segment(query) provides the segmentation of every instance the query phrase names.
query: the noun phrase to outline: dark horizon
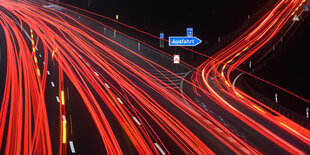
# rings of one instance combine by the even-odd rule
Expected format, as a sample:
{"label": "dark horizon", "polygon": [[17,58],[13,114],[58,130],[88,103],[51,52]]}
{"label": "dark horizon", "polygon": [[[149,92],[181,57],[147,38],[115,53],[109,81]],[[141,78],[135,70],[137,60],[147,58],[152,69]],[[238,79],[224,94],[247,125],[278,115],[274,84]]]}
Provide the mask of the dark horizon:
{"label": "dark horizon", "polygon": [[[88,0],[70,0],[72,1],[63,0],[63,2],[74,5],[87,10],[115,19],[115,15],[119,13],[119,20],[127,24],[159,36],[159,32],[165,32],[170,35],[185,35],[187,27],[193,27],[195,36],[199,37],[206,41],[213,39],[219,36],[224,36],[242,25],[247,20],[248,16],[254,13],[260,8],[264,1],[247,0],[227,1],[213,1],[193,0],[188,3],[175,0],[163,1],[165,0],[155,1],[136,0],[132,1],[116,0],[107,2],[99,0],[93,0],[88,7]],[[249,7],[240,7],[240,5],[245,6]]]}

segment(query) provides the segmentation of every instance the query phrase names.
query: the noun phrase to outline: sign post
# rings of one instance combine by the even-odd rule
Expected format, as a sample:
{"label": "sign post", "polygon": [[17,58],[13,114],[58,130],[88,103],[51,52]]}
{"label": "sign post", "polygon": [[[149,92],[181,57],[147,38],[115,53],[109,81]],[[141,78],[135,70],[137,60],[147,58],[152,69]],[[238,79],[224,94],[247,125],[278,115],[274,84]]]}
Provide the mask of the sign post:
{"label": "sign post", "polygon": [[164,48],[164,33],[162,31],[160,34],[160,48]]}
{"label": "sign post", "polygon": [[193,28],[187,28],[187,37],[193,37]]}
{"label": "sign post", "polygon": [[[199,39],[193,35],[193,28],[190,27],[186,29],[186,36],[170,36],[168,40],[169,42],[169,46],[196,46],[202,42],[203,41]],[[180,62],[180,55],[176,54],[175,54],[173,58],[174,65],[175,64],[179,64]],[[191,56],[193,59],[193,52]],[[161,40],[162,40],[162,36],[160,35]]]}
{"label": "sign post", "polygon": [[[193,28],[187,28],[187,37],[193,37]],[[193,59],[193,52],[191,52],[191,59]]]}
{"label": "sign post", "polygon": [[118,20],[119,20],[119,16],[120,15],[116,14],[115,19]]}
{"label": "sign post", "polygon": [[170,36],[169,39],[169,46],[196,46],[202,42],[202,41],[193,35],[193,28],[187,28],[186,31],[186,36]]}

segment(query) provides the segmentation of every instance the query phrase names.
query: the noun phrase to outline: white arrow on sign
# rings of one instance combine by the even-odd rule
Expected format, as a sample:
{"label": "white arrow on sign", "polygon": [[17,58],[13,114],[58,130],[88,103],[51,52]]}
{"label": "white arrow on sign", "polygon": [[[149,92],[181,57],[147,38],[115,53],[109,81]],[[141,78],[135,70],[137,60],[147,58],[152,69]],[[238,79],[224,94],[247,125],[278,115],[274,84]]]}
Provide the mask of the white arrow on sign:
{"label": "white arrow on sign", "polygon": [[174,55],[174,56],[173,60],[174,64],[179,64],[180,62],[180,55]]}

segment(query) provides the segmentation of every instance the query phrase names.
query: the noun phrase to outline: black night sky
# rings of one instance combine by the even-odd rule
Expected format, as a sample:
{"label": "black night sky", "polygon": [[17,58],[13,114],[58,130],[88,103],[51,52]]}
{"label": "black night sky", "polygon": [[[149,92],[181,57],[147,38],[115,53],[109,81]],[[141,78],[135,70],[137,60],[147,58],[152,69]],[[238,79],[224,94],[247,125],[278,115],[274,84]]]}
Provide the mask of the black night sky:
{"label": "black night sky", "polygon": [[[103,0],[92,0],[89,7],[87,4],[88,0],[63,0],[63,1],[100,14],[113,18],[115,18],[115,14],[119,14],[120,18],[120,21],[156,35],[161,31],[175,35],[184,35],[186,27],[194,27],[194,34],[204,40],[212,39],[216,36],[224,35],[232,31],[236,28],[241,25],[243,21],[247,19],[247,15],[255,12],[259,5],[264,1],[250,0],[219,1],[199,0],[182,1],[176,0],[161,0],[157,1],[139,0],[115,0],[111,1]],[[240,6],[248,6],[246,7],[242,7],[242,10]]]}

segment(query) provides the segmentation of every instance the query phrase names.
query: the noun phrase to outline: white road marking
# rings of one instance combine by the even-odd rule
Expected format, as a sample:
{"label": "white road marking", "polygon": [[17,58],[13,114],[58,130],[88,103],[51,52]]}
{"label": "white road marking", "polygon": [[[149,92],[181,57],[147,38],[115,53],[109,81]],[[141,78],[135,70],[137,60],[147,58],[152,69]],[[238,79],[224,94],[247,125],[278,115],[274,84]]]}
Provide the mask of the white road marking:
{"label": "white road marking", "polygon": [[50,75],[50,71],[47,71],[47,74]]}
{"label": "white road marking", "polygon": [[70,148],[72,153],[76,153],[73,143],[73,141],[69,141]]}
{"label": "white road marking", "polygon": [[45,65],[45,62],[43,60],[43,65]]}
{"label": "white road marking", "polygon": [[42,57],[41,53],[40,55],[39,53],[39,57]]}
{"label": "white road marking", "polygon": [[99,76],[100,75],[96,72],[93,72],[97,75],[95,76]]}
{"label": "white road marking", "polygon": [[[244,74],[243,72],[239,74],[234,80],[232,84],[233,86],[232,85],[233,90],[235,93],[236,94],[235,84],[239,77]],[[238,98],[240,98],[239,95]]]}
{"label": "white road marking", "polygon": [[166,155],[166,154],[159,145],[158,143],[154,143],[154,144],[158,150],[159,150],[162,155]]}
{"label": "white road marking", "polygon": [[54,82],[51,82],[52,87],[55,87]]}
{"label": "white road marking", "polygon": [[62,115],[62,119],[66,124],[67,122],[65,115]]}
{"label": "white road marking", "polygon": [[136,117],[133,117],[133,118],[140,127],[141,124]]}
{"label": "white road marking", "polygon": [[105,82],[105,86],[109,89],[110,89],[109,85],[106,83]]}
{"label": "white road marking", "polygon": [[122,105],[123,103],[121,99],[117,97],[117,99]]}
{"label": "white road marking", "polygon": [[60,102],[60,100],[58,96],[56,96],[56,99],[59,104]]}

